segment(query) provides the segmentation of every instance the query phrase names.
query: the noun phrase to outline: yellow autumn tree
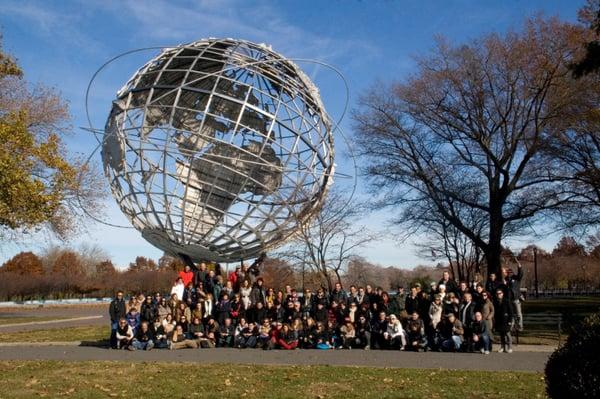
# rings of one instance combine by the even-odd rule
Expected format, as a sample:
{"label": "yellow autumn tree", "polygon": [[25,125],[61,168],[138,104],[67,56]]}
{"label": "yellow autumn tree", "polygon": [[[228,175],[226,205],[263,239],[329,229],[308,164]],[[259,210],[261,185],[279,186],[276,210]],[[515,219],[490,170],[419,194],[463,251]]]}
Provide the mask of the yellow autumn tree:
{"label": "yellow autumn tree", "polygon": [[23,79],[23,72],[12,57],[4,53],[0,45],[0,232],[23,232],[47,227],[60,238],[67,238],[85,215],[83,209],[97,212],[104,194],[99,174],[79,158],[70,156],[62,139],[69,131],[69,114],[67,104],[56,91],[42,86],[31,86]]}

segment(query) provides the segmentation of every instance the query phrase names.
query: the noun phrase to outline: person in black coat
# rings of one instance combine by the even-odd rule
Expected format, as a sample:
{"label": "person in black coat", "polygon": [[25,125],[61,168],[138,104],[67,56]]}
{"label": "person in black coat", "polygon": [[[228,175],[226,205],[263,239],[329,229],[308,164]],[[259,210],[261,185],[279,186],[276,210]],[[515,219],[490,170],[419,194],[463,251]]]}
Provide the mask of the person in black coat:
{"label": "person in black coat", "polygon": [[452,292],[456,294],[458,293],[458,286],[454,280],[450,277],[450,273],[448,271],[444,271],[442,279],[438,282],[438,288],[440,284],[444,284],[446,288],[446,292],[448,293]]}
{"label": "person in black coat", "polygon": [[473,350],[479,350],[485,354],[489,354],[491,350],[491,333],[488,329],[487,325],[484,320],[481,312],[476,312],[474,316],[475,318],[471,326],[471,335],[470,342]]}
{"label": "person in black coat", "polygon": [[371,324],[371,335],[372,343],[376,349],[387,349],[387,343],[383,333],[387,333],[388,323],[386,313],[382,311],[378,313],[378,318],[374,320]]}
{"label": "person in black coat", "polygon": [[355,332],[356,336],[360,341],[361,344],[364,345],[364,349],[367,350],[371,349],[371,325],[366,315],[362,314],[358,317],[358,321],[356,323]]}
{"label": "person in black coat", "polygon": [[494,327],[496,332],[499,333],[501,340],[501,347],[499,348],[499,352],[503,352],[512,353],[512,342],[511,331],[513,320],[513,313],[511,304],[505,296],[503,290],[499,288],[496,292],[496,299],[494,303],[495,313],[495,323]]}
{"label": "person in black coat", "polygon": [[119,290],[115,299],[110,303],[109,308],[109,314],[111,322],[111,327],[110,344],[112,348],[116,348],[117,346],[116,332],[119,325],[119,320],[126,317],[126,304],[125,304],[123,291]]}
{"label": "person in black coat", "polygon": [[419,300],[418,291],[416,287],[411,287],[410,294],[406,297],[405,304],[405,308],[406,312],[410,315],[414,312],[418,312],[420,311]]}
{"label": "person in black coat", "polygon": [[145,321],[140,324],[140,327],[137,331],[133,340],[132,345],[128,348],[132,348],[136,350],[152,350],[154,346],[154,339],[155,339],[153,330],[149,326],[149,322]]}
{"label": "person in black coat", "polygon": [[314,318],[317,323],[327,323],[328,318],[328,314],[327,310],[322,302],[317,302],[317,307],[315,312],[315,316]]}
{"label": "person in black coat", "polygon": [[153,323],[158,314],[156,305],[154,303],[151,296],[147,296],[145,301],[141,305],[140,317],[140,321],[144,322],[145,321],[149,323]]}

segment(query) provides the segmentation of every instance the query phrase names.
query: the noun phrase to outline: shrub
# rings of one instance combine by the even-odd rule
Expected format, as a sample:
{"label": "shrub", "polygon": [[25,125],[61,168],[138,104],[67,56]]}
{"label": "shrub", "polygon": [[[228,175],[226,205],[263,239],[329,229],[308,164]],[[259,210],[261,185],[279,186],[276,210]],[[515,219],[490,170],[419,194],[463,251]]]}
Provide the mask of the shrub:
{"label": "shrub", "polygon": [[553,399],[562,398],[575,398],[579,399],[590,398],[600,398],[600,312],[586,318],[582,323],[575,327],[573,332],[569,336],[564,346],[558,349],[550,356],[545,369],[547,394]]}

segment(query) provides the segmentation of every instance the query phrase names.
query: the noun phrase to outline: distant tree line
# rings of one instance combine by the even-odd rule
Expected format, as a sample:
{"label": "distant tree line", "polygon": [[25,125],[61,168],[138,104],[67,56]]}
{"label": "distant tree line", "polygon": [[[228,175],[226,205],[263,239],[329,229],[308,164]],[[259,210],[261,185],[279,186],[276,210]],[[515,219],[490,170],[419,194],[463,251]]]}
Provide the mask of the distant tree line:
{"label": "distant tree line", "polygon": [[[110,259],[98,247],[83,247],[77,250],[60,248],[52,248],[39,254],[21,252],[0,266],[0,300],[57,299],[112,296],[119,288],[130,294],[141,292],[169,292],[178,271],[183,270],[184,264],[181,260],[166,255],[157,260],[138,255],[125,270],[116,268]],[[351,284],[378,287],[394,292],[399,286],[408,287],[416,283],[425,286],[433,281],[438,281],[443,271],[449,269],[448,263],[441,263],[434,267],[421,265],[413,268],[383,267],[359,256],[353,256],[344,268],[337,273],[331,272],[330,279],[324,278],[322,272],[315,269],[298,267],[281,258],[267,258],[259,270],[267,286],[283,289],[287,284],[297,289],[327,287],[330,281],[340,281],[346,286]],[[534,290],[534,247],[537,251],[539,289],[567,289],[578,290],[600,288],[600,233],[587,237],[585,244],[569,236],[562,237],[553,250],[549,252],[530,244],[516,253],[504,248],[504,256],[511,258],[515,255],[526,271],[522,287]],[[476,278],[474,272],[457,279],[469,282]]]}

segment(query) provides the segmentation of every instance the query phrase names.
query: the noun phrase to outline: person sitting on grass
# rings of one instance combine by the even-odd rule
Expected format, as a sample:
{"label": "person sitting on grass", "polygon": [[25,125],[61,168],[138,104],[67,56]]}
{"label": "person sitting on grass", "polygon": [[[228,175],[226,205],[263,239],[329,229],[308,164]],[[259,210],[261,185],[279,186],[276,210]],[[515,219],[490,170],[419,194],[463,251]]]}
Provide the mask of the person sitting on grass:
{"label": "person sitting on grass", "polygon": [[223,324],[220,325],[218,329],[218,342],[217,346],[222,347],[230,347],[233,345],[234,329],[231,318],[227,317],[229,318],[225,318]]}
{"label": "person sitting on grass", "polygon": [[201,319],[198,317],[194,317],[192,323],[188,329],[188,339],[195,340],[200,347],[205,347],[209,346],[204,342],[206,341],[204,325],[201,323]]}
{"label": "person sitting on grass", "polygon": [[[397,349],[404,350],[406,345],[406,339],[402,325],[400,321],[397,316],[393,314],[389,316],[389,321],[386,332],[385,331],[383,335],[386,342],[386,347],[392,349]],[[415,310],[413,313],[418,314]],[[384,313],[383,311],[380,313]]]}
{"label": "person sitting on grass", "polygon": [[248,327],[246,328],[242,331],[242,335],[246,338],[245,345],[246,348],[254,348],[257,346],[258,332],[258,326],[254,323],[248,323]]}
{"label": "person sitting on grass", "polygon": [[127,319],[121,318],[118,323],[118,325],[116,330],[115,335],[117,342],[116,349],[127,349],[130,345],[134,337],[133,328],[128,324]]}
{"label": "person sitting on grass", "polygon": [[133,340],[131,345],[129,346],[129,350],[152,350],[154,347],[154,335],[152,329],[149,328],[149,322],[145,321],[141,323],[139,328]]}
{"label": "person sitting on grass", "polygon": [[153,324],[154,342],[154,347],[159,349],[168,348],[168,340],[166,331],[159,315],[155,320]]}
{"label": "person sitting on grass", "polygon": [[314,348],[324,350],[331,349],[335,349],[331,341],[331,335],[323,323],[317,323],[317,329],[315,334],[316,336],[316,344]]}
{"label": "person sitting on grass", "polygon": [[484,354],[488,355],[491,350],[491,341],[490,334],[488,330],[487,325],[485,321],[481,312],[475,312],[475,319],[472,324],[471,331],[472,335],[471,340],[474,351],[480,350]]}
{"label": "person sitting on grass", "polygon": [[264,349],[268,349],[271,337],[271,324],[269,318],[264,318],[258,332],[257,345],[260,348]]}
{"label": "person sitting on grass", "polygon": [[281,349],[292,350],[297,348],[299,343],[297,333],[287,324],[283,324],[279,337],[279,339],[277,343]]}
{"label": "person sitting on grass", "polygon": [[207,323],[205,328],[207,341],[206,342],[209,348],[215,348],[218,340],[219,332],[219,325],[213,317],[210,317]]}
{"label": "person sitting on grass", "polygon": [[385,312],[379,312],[377,319],[372,322],[371,329],[372,344],[373,344],[375,349],[386,349],[389,341],[387,341],[384,334],[387,333],[388,327],[388,321]]}
{"label": "person sitting on grass", "polygon": [[170,337],[171,333],[175,330],[176,323],[171,313],[170,313],[168,314],[167,314],[166,318],[162,320],[162,324],[166,335]]}
{"label": "person sitting on grass", "polygon": [[180,317],[178,323],[177,321],[177,326],[179,326],[181,327],[183,332],[189,340],[191,338],[189,334],[189,325],[190,325],[189,321],[185,315],[184,315]]}
{"label": "person sitting on grass", "polygon": [[181,325],[178,325],[173,333],[170,344],[169,349],[174,350],[178,349],[191,348],[198,348],[198,343],[194,340],[188,339],[184,333]]}
{"label": "person sitting on grass", "polygon": [[413,351],[417,351],[426,350],[427,346],[427,338],[425,332],[425,328],[423,320],[419,316],[418,312],[413,312],[413,313],[407,323],[407,349]]}
{"label": "person sitting on grass", "polygon": [[359,341],[359,344],[364,346],[364,350],[371,350],[371,325],[367,318],[367,315],[361,314],[358,319],[356,326],[356,335]]}
{"label": "person sitting on grass", "polygon": [[304,330],[302,336],[302,347],[306,349],[314,349],[317,343],[317,324],[313,318],[309,317],[304,325]]}
{"label": "person sitting on grass", "polygon": [[444,319],[438,324],[439,344],[439,349],[447,351],[459,351],[462,345],[464,332],[462,324],[453,313],[448,313]]}
{"label": "person sitting on grass", "polygon": [[330,320],[326,323],[326,330],[329,332],[330,336],[330,343],[336,348],[340,347],[342,343],[341,340],[341,334],[339,329],[339,325],[334,321]]}
{"label": "person sitting on grass", "polygon": [[357,348],[360,344],[360,339],[356,335],[356,330],[353,324],[350,320],[347,320],[345,324],[340,328],[340,330],[342,341],[342,347],[348,349]]}

